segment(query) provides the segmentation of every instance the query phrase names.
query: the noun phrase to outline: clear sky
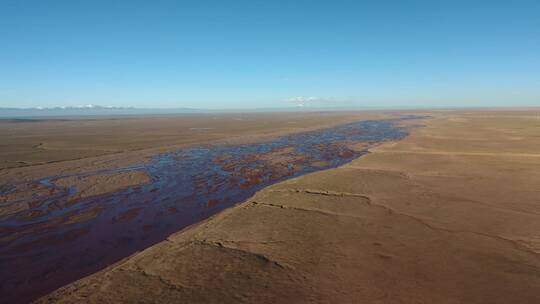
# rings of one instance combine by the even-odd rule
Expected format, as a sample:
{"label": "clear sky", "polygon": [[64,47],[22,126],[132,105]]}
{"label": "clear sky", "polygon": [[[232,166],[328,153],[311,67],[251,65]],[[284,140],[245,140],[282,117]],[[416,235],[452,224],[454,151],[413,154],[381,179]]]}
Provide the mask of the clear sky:
{"label": "clear sky", "polygon": [[464,0],[281,1],[129,0],[124,1],[72,0],[0,0],[0,107],[71,106],[90,104],[113,106],[217,108],[254,108],[304,106],[463,106],[540,105],[540,0],[494,0],[486,1]]}

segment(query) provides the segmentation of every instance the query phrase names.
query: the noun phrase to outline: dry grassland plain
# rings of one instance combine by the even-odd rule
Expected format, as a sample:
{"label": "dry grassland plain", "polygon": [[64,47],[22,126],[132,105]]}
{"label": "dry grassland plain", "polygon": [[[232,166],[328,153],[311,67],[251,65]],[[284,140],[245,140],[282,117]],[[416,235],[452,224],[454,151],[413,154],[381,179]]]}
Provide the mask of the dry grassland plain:
{"label": "dry grassland plain", "polygon": [[[246,153],[241,146],[262,147],[282,136],[299,136],[307,131],[340,125],[367,119],[398,118],[398,113],[351,113],[323,112],[317,113],[242,113],[127,117],[87,117],[44,119],[16,119],[0,120],[0,161],[3,167],[0,171],[0,270],[0,303],[26,303],[59,287],[93,273],[129,255],[164,239],[170,234],[199,221],[235,203],[241,202],[255,191],[250,189],[263,182],[282,179],[312,165],[321,168],[330,166],[328,161],[316,162],[293,148],[296,143],[269,150],[264,153]],[[167,154],[193,150],[201,151],[212,147],[225,149],[209,159],[195,161],[197,153],[187,157],[173,156],[169,161],[175,168],[166,165]],[[350,158],[355,152],[338,143],[319,147],[332,158]]]}
{"label": "dry grassland plain", "polygon": [[[540,303],[540,109],[515,110],[425,111],[417,114],[430,116],[422,119],[401,122],[411,134],[401,141],[387,142],[371,149],[369,154],[341,167],[302,176],[265,188],[243,203],[222,212],[203,222],[171,235],[166,240],[92,275],[62,288],[40,299],[38,303],[314,303]],[[27,169],[22,168],[13,176],[22,177]],[[390,116],[373,113],[365,118]]]}
{"label": "dry grassland plain", "polygon": [[240,301],[256,303],[296,303],[311,302],[334,303],[540,303],[540,114],[538,110],[525,111],[439,111],[429,113],[430,117],[421,121],[424,127],[413,129],[411,135],[402,141],[384,144],[372,150],[370,154],[341,167],[300,177],[266,188],[244,203],[222,213],[205,222],[170,236],[167,240],[99,273],[79,281],[43,298],[42,302],[74,303],[83,300],[87,302],[175,302],[234,303]]}
{"label": "dry grassland plain", "polygon": [[[31,196],[40,189],[25,187],[25,183],[52,176],[58,176],[108,170],[144,163],[159,154],[184,148],[206,144],[242,144],[267,141],[280,136],[335,126],[360,120],[377,119],[386,119],[398,117],[398,112],[383,112],[354,113],[333,112],[295,113],[260,113],[208,114],[144,117],[129,117],[93,118],[85,117],[66,119],[10,119],[0,120],[0,185],[20,184],[21,189],[0,198],[0,202]],[[120,189],[126,185],[144,184],[147,178],[143,173],[130,176],[130,181],[107,183],[111,176],[107,175],[95,175],[90,179],[77,179],[59,180],[61,184],[87,188],[94,193],[104,193]],[[21,211],[24,206],[14,206],[0,206],[0,216]]]}
{"label": "dry grassland plain", "polygon": [[335,125],[369,117],[376,118],[386,116],[380,113],[365,114],[334,112],[318,113],[262,113],[200,114],[145,117],[114,117],[106,118],[94,117],[43,119],[8,119],[0,120],[0,168],[10,168],[80,159],[104,155],[108,155],[159,147],[167,149],[209,142],[239,140],[243,142],[261,138]]}

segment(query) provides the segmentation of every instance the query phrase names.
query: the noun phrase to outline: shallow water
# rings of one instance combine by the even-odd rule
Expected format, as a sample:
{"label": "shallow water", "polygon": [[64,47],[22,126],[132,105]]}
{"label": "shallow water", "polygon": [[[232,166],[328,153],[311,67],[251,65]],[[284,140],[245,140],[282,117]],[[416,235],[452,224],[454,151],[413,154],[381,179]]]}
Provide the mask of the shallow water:
{"label": "shallow water", "polygon": [[[406,135],[405,131],[396,127],[395,121],[363,121],[326,129],[285,136],[267,142],[239,145],[208,145],[179,150],[155,156],[149,163],[119,169],[89,172],[83,175],[89,175],[138,170],[146,172],[151,178],[150,183],[75,201],[69,199],[78,191],[73,187],[66,188],[55,185],[55,180],[64,176],[53,176],[34,182],[31,186],[38,190],[32,198],[33,208],[10,217],[0,219],[0,303],[26,302],[68,283],[94,272],[166,238],[170,234],[245,200],[264,187],[289,178],[341,165],[368,152],[351,149],[351,145],[362,142],[371,143],[400,139]],[[1,196],[17,189],[16,185],[2,185],[0,189]],[[69,220],[83,214],[92,215],[81,221]]]}

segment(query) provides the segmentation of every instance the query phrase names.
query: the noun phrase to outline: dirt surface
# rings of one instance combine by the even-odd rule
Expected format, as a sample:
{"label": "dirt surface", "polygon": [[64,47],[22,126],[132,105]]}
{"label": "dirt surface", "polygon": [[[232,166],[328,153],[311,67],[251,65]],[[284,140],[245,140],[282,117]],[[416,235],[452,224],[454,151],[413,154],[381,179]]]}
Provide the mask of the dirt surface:
{"label": "dirt surface", "polygon": [[[64,285],[96,272],[128,256],[163,240],[169,235],[243,201],[267,185],[308,172],[336,166],[365,153],[365,149],[386,138],[400,138],[402,133],[390,121],[378,123],[379,119],[408,118],[408,113],[388,112],[320,113],[226,114],[219,116],[187,116],[137,118],[3,121],[9,127],[22,127],[4,132],[7,143],[14,138],[50,142],[63,133],[66,147],[85,149],[85,140],[97,147],[112,136],[118,137],[114,144],[126,150],[74,159],[55,160],[42,164],[26,164],[21,167],[0,169],[0,269],[6,270],[0,274],[0,303],[27,303]],[[197,136],[189,132],[211,132],[206,128],[198,128],[196,123],[214,124],[217,136],[209,134]],[[161,133],[176,129],[180,130],[175,140],[158,142]],[[157,145],[149,148],[129,146],[131,141],[141,143],[146,140]],[[125,129],[104,128],[112,123],[124,124]],[[24,158],[26,154],[17,155],[15,146],[7,146],[14,156]],[[24,125],[31,126],[36,134],[23,133]],[[64,124],[65,130],[56,129],[55,124]],[[38,152],[38,156],[47,159],[49,154]],[[243,127],[247,128],[237,132],[228,132]]]}
{"label": "dirt surface", "polygon": [[[158,117],[91,118],[29,120],[0,120],[0,185],[5,184],[23,183],[51,176],[76,174],[123,167],[148,161],[152,156],[172,150],[205,144],[239,144],[266,141],[279,136],[334,126],[360,120],[394,118],[402,114],[394,111],[384,112],[325,112],[303,113],[262,113],[201,115]],[[44,150],[43,145],[50,148]]]}
{"label": "dirt surface", "polygon": [[131,171],[127,172],[121,172],[105,174],[99,174],[87,176],[72,176],[60,178],[54,181],[55,185],[69,188],[71,187],[75,187],[74,195],[70,198],[74,200],[94,196],[119,190],[132,186],[148,183],[150,179],[146,173],[141,171]]}
{"label": "dirt surface", "polygon": [[[49,191],[43,187],[34,185],[33,181],[52,176],[73,175],[143,164],[157,154],[177,149],[209,143],[220,144],[239,144],[269,140],[278,136],[328,127],[359,120],[389,118],[395,117],[399,114],[391,111],[384,113],[379,112],[355,113],[333,112],[311,113],[254,113],[182,115],[163,117],[71,118],[73,119],[10,119],[0,120],[0,186],[17,184],[16,190],[0,196],[0,217],[8,216],[31,208],[33,197],[45,197]],[[89,178],[70,179],[70,186],[102,193],[124,187],[107,182],[108,175],[93,175]],[[136,178],[143,185],[147,178]],[[15,204],[8,203],[15,200],[20,201]],[[130,182],[130,186],[136,185]]]}
{"label": "dirt surface", "polygon": [[384,114],[374,112],[370,114],[355,112],[315,112],[311,113],[250,113],[208,114],[144,117],[134,117],[51,119],[8,119],[0,120],[0,169],[5,168],[20,167],[122,153],[158,147],[169,147],[190,145],[213,141],[224,141],[239,140],[244,142],[248,139],[255,140],[265,136],[271,136],[296,132],[353,121],[361,117],[382,117]]}
{"label": "dirt surface", "polygon": [[39,303],[238,303],[495,303],[540,303],[540,110],[524,111],[432,111],[429,118],[409,123],[424,124],[404,140],[379,146],[370,154],[342,167],[303,176],[266,188],[244,203],[221,213],[207,221],[172,235],[168,239],[102,271],[65,287],[41,299]]}

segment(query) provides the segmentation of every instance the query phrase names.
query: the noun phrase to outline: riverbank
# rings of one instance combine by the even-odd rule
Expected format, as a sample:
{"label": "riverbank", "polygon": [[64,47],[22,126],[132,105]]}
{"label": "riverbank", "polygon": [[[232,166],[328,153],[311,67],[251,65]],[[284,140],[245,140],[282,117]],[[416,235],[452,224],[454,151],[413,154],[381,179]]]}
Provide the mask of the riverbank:
{"label": "riverbank", "polygon": [[255,303],[352,303],[540,303],[540,207],[538,201],[540,178],[540,158],[530,156],[540,154],[540,146],[538,113],[510,111],[430,112],[431,118],[423,120],[424,128],[415,128],[407,139],[373,148],[370,154],[341,167],[299,177],[265,188],[242,204],[224,211],[205,222],[173,235],[166,240],[96,274],[60,289],[38,302],[45,303],[116,303],[120,302]]}

